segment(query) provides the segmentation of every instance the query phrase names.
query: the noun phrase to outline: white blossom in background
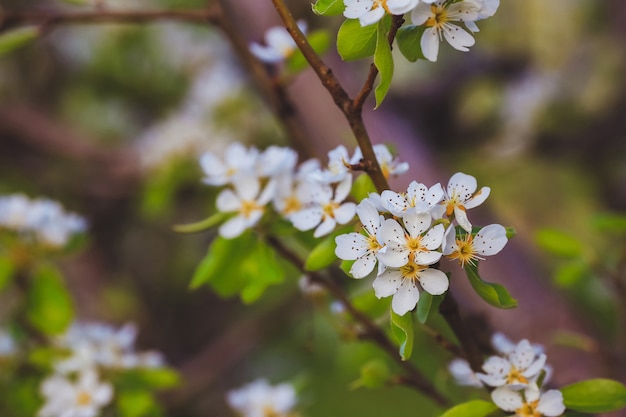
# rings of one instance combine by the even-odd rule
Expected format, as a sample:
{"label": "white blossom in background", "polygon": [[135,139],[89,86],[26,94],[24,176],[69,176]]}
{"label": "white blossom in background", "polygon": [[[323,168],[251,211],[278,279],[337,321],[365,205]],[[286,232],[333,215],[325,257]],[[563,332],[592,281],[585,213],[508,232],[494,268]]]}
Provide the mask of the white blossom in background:
{"label": "white blossom in background", "polygon": [[481,5],[475,0],[463,0],[452,3],[443,0],[439,0],[428,4],[422,1],[415,8],[412,13],[412,23],[417,26],[425,25],[426,29],[423,34],[420,42],[422,51],[424,57],[433,62],[437,60],[439,48],[439,43],[444,39],[454,48],[460,51],[469,51],[468,47],[474,45],[475,41],[472,35],[453,22],[466,23],[478,20],[481,12]]}
{"label": "white blossom in background", "polygon": [[310,190],[311,194],[310,199],[307,203],[307,207],[291,216],[291,220],[295,228],[303,231],[310,230],[315,228],[314,237],[320,237],[328,234],[333,231],[337,224],[346,224],[352,220],[356,211],[356,204],[349,202],[344,202],[350,191],[352,183],[352,176],[346,176],[334,189],[330,185],[313,183]]}
{"label": "white blossom in background", "polygon": [[8,331],[4,329],[0,329],[0,359],[9,357],[14,356],[17,352],[17,347],[14,339],[12,335]]}
{"label": "white blossom in background", "polygon": [[[396,157],[394,157],[387,146],[383,144],[375,144],[373,148],[376,159],[381,169],[383,176],[388,179],[392,176],[397,176],[406,173],[409,168],[409,164],[406,162],[402,162]],[[360,162],[363,157],[361,149],[357,147],[350,161],[351,164],[356,164]]]}
{"label": "white blossom in background", "polygon": [[506,230],[502,225],[496,224],[491,224],[480,229],[473,237],[471,233],[467,233],[460,237],[456,235],[454,227],[449,227],[446,231],[443,248],[443,254],[452,259],[458,260],[463,268],[467,264],[476,266],[479,260],[485,260],[484,256],[491,256],[497,254],[503,249],[507,242]]}
{"label": "white blossom in background", "polygon": [[257,224],[265,212],[265,206],[272,200],[275,189],[275,181],[270,181],[262,190],[260,180],[254,176],[238,176],[233,179],[234,190],[229,188],[223,190],[217,197],[216,206],[219,211],[225,213],[234,213],[234,216],[221,225],[219,229],[220,235],[226,238],[234,238],[240,235],[246,230]]}
{"label": "white blossom in background", "polygon": [[477,18],[473,21],[464,21],[466,27],[472,32],[479,32],[479,29],[475,22],[479,20],[485,19],[494,15],[499,7],[500,0],[474,0],[479,6],[478,14]]}
{"label": "white blossom in background", "polygon": [[[373,24],[377,22],[387,14],[396,15],[402,15],[414,9],[419,2],[419,0],[344,0],[345,7],[344,16],[350,19],[359,19],[361,26],[365,26]],[[434,0],[420,0],[424,2],[431,3]]]}
{"label": "white blossom in background", "polygon": [[283,217],[290,220],[292,215],[304,209],[307,203],[310,199],[311,180],[309,178],[310,173],[319,170],[320,164],[317,159],[309,159],[298,166],[298,169],[295,174],[291,173],[285,173],[277,176],[274,197],[272,201],[275,211]]}
{"label": "white blossom in background", "polygon": [[[350,270],[350,274],[355,278],[362,278],[370,274],[374,269],[378,260],[378,254],[384,246],[381,234],[381,224],[384,220],[384,217],[380,215],[374,206],[365,198],[356,208],[356,212],[363,226],[363,230],[365,234],[356,233],[343,234],[335,238],[336,248],[335,252],[337,257],[343,260],[351,260],[355,261]],[[379,263],[378,275],[384,270],[384,265]]]}
{"label": "white blossom in background", "polygon": [[210,185],[219,186],[232,183],[238,176],[244,176],[248,177],[256,175],[256,166],[259,154],[259,150],[254,147],[247,147],[238,142],[234,142],[227,147],[224,151],[223,156],[219,156],[212,152],[207,152],[200,157],[200,164],[205,174],[204,183]]}
{"label": "white blossom in background", "polygon": [[532,383],[522,391],[513,389],[509,387],[500,387],[495,389],[491,394],[492,400],[498,407],[507,412],[515,412],[510,416],[521,417],[556,417],[561,415],[565,412],[565,407],[562,393],[557,390],[550,390],[544,393],[540,391],[536,384]]}
{"label": "white blossom in background", "polygon": [[544,353],[538,354],[528,340],[524,339],[517,344],[513,351],[506,356],[506,358],[498,356],[492,356],[487,359],[483,366],[484,373],[477,373],[477,377],[485,384],[493,387],[508,386],[514,389],[518,389],[523,388],[536,381],[545,365],[547,357]]}
{"label": "white blossom in background", "polygon": [[242,417],[288,417],[296,405],[297,399],[295,389],[289,384],[285,383],[273,386],[263,379],[260,379],[236,389],[228,392],[226,399],[230,407]]}
{"label": "white blossom in background", "polygon": [[[260,60],[267,63],[276,63],[281,62],[289,58],[297,48],[296,43],[284,26],[276,26],[267,30],[265,34],[265,46],[255,42],[250,44],[250,51]],[[302,21],[298,21],[297,25],[302,32],[306,34],[307,28],[306,22]]]}
{"label": "white blossom in background", "polygon": [[447,368],[457,384],[463,386],[470,386],[479,388],[484,386],[483,385],[474,372],[467,361],[463,359],[457,358],[450,362]]}
{"label": "white blossom in background", "polygon": [[40,393],[44,397],[45,401],[42,407],[37,414],[38,417],[94,417],[100,414],[100,410],[108,404],[112,400],[113,394],[113,389],[111,384],[99,381],[98,375],[94,369],[88,369],[80,372],[76,381],[71,380],[63,376],[55,375],[49,377],[43,381],[40,387]]}
{"label": "white blossom in background", "polygon": [[429,188],[427,186],[416,181],[412,181],[409,185],[405,193],[397,193],[390,190],[383,191],[381,195],[381,202],[385,210],[397,217],[402,217],[407,213],[421,214],[422,213],[431,213],[438,203],[440,203],[444,195],[443,187],[438,183]]}
{"label": "white blossom in background", "polygon": [[36,199],[31,199],[21,194],[15,194],[7,196],[0,197],[0,228],[5,228],[21,234],[31,236],[40,244],[55,248],[61,248],[67,244],[73,235],[84,232],[86,228],[86,221],[81,217],[73,213],[66,212],[58,202],[42,198]]}
{"label": "white blossom in background", "polygon": [[449,218],[453,217],[462,228],[467,232],[471,232],[472,226],[467,216],[467,210],[478,206],[486,200],[490,193],[490,187],[483,187],[477,191],[477,182],[475,177],[460,172],[453,175],[450,179],[443,199],[439,206],[432,211],[438,217],[446,216]]}
{"label": "white blossom in background", "polygon": [[270,146],[259,154],[256,160],[256,172],[259,177],[271,177],[273,178],[284,175],[292,175],[298,160],[298,154],[293,149],[286,147]]}
{"label": "white blossom in background", "polygon": [[321,183],[328,184],[337,183],[345,180],[347,176],[351,176],[350,170],[348,166],[352,163],[352,161],[345,146],[341,145],[328,152],[328,163],[325,168],[316,170],[310,173],[310,179]]}

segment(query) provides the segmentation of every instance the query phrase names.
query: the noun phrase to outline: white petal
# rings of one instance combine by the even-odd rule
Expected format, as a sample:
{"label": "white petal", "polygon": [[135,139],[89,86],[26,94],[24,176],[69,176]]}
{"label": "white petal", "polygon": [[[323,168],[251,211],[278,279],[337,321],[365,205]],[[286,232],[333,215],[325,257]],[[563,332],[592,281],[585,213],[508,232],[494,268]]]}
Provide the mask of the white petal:
{"label": "white petal", "polygon": [[474,33],[476,33],[480,31],[478,27],[474,21],[464,21],[465,25],[468,30]]}
{"label": "white petal", "polygon": [[233,184],[235,188],[237,194],[241,199],[246,200],[255,200],[258,195],[260,187],[259,181],[256,177],[245,175],[239,176],[233,179]]}
{"label": "white petal", "polygon": [[532,378],[538,375],[541,371],[545,365],[547,358],[545,354],[540,354],[536,361],[529,365],[523,373],[526,378]]}
{"label": "white petal", "polygon": [[444,37],[451,46],[457,50],[465,52],[469,50],[468,47],[474,45],[475,39],[467,32],[460,27],[452,24],[447,23],[443,25],[443,31]]}
{"label": "white petal", "polygon": [[272,27],[266,31],[265,36],[265,40],[267,45],[279,51],[289,50],[295,48],[295,43],[290,35],[287,30],[283,27]]}
{"label": "white petal", "polygon": [[388,244],[385,251],[379,251],[378,256],[380,262],[389,267],[393,267],[398,268],[403,266],[408,263],[409,251],[405,250],[401,250],[395,249]]}
{"label": "white petal", "polygon": [[564,413],[565,407],[563,401],[563,396],[561,392],[557,390],[549,390],[542,395],[540,399],[537,407],[537,411],[548,417],[554,417],[559,416]]}
{"label": "white petal", "polygon": [[333,214],[336,221],[340,224],[345,224],[351,221],[354,217],[356,209],[356,204],[352,203],[346,203],[341,205],[341,206],[334,210]]}
{"label": "white petal", "polygon": [[473,176],[458,172],[453,175],[450,179],[448,183],[447,190],[448,195],[451,196],[456,193],[456,194],[461,196],[462,201],[466,201],[473,195],[476,190],[477,186],[477,181]]}
{"label": "white petal", "polygon": [[231,239],[239,236],[247,227],[247,223],[244,217],[240,216],[235,216],[224,223],[220,226],[219,230],[219,234],[224,238]]}
{"label": "white petal", "polygon": [[439,46],[439,38],[438,33],[435,27],[432,27],[425,30],[421,38],[420,43],[421,48],[423,54],[425,58],[432,62],[436,62],[438,54]]}
{"label": "white petal", "polygon": [[381,226],[381,237],[385,243],[402,243],[403,245],[406,240],[404,228],[395,220],[391,219],[386,219]]}
{"label": "white petal", "polygon": [[379,7],[372,10],[362,15],[359,19],[361,26],[367,26],[376,23],[384,17],[385,11],[383,7]]}
{"label": "white petal", "polygon": [[351,189],[352,183],[352,175],[347,175],[345,179],[340,182],[337,186],[335,192],[335,196],[333,200],[335,202],[340,203],[344,201],[348,195]]}
{"label": "white petal", "polygon": [[377,259],[375,255],[370,253],[356,260],[350,270],[350,274],[355,278],[361,278],[365,277],[371,273],[376,265]]}
{"label": "white petal", "polygon": [[407,200],[403,196],[399,194],[389,190],[384,190],[381,195],[381,199],[387,211],[398,217],[402,217],[405,211],[408,206]]}
{"label": "white petal", "polygon": [[469,209],[476,207],[484,202],[488,197],[490,193],[490,187],[483,187],[477,192],[476,192],[470,200],[465,202],[464,206]]}
{"label": "white petal", "polygon": [[425,291],[433,295],[439,295],[444,293],[448,289],[449,285],[449,281],[445,273],[437,269],[429,268],[419,273],[419,280],[421,285]]}
{"label": "white petal", "polygon": [[496,350],[500,353],[509,355],[508,354],[514,351],[516,345],[502,333],[498,332],[493,334],[491,339],[491,343]]}
{"label": "white petal", "polygon": [[501,357],[495,356],[490,356],[485,362],[482,367],[485,372],[491,375],[499,377],[504,378],[508,375],[511,365],[509,361]]}
{"label": "white petal", "polygon": [[399,315],[403,315],[414,309],[418,302],[419,298],[419,291],[413,280],[404,279],[397,291],[394,295],[392,301],[392,310]]}
{"label": "white petal", "polygon": [[476,235],[473,241],[474,250],[480,254],[488,256],[495,255],[503,249],[508,240],[506,236],[506,229],[502,226],[498,224],[492,224],[482,228]]}
{"label": "white petal", "polygon": [[[403,222],[410,236],[414,238],[420,235],[430,227],[431,221],[432,219],[430,215],[425,213],[407,213],[403,218]],[[443,230],[441,236],[443,238]]]}
{"label": "white petal", "polygon": [[426,4],[422,0],[416,7],[413,11],[411,16],[411,20],[414,25],[419,26],[425,23],[433,14],[430,6]]}
{"label": "white petal", "polygon": [[493,402],[500,408],[505,411],[512,412],[522,407],[523,403],[521,393],[510,389],[506,387],[501,387],[494,390],[491,395]]}
{"label": "white petal", "polygon": [[415,262],[420,265],[430,265],[434,264],[440,260],[442,253],[435,251],[418,251],[420,252],[415,252],[414,256],[415,258]]}
{"label": "white petal", "polygon": [[365,255],[368,251],[368,243],[366,237],[359,233],[350,233],[337,236],[335,239],[336,245],[335,253],[338,258],[345,260],[354,260]]}
{"label": "white petal", "polygon": [[280,62],[286,58],[277,50],[271,47],[261,45],[257,43],[251,43],[249,47],[251,53],[255,56],[260,60],[267,63],[275,63]]}
{"label": "white petal", "polygon": [[469,233],[471,233],[472,227],[472,226],[467,216],[467,214],[465,210],[457,206],[454,207],[454,212],[455,218],[458,223],[463,229]]}
{"label": "white petal", "polygon": [[525,340],[520,341],[513,352],[509,355],[509,359],[512,364],[518,369],[526,369],[534,360],[536,355],[534,350],[528,340],[524,339]]}
{"label": "white petal", "polygon": [[317,238],[329,234],[335,227],[337,223],[334,218],[330,217],[328,217],[319,225],[315,231],[313,236]]}
{"label": "white petal", "polygon": [[274,196],[276,192],[276,190],[277,182],[274,180],[269,181],[261,193],[257,201],[258,204],[262,206],[268,203]]}
{"label": "white petal", "polygon": [[451,225],[446,229],[442,245],[442,249],[443,255],[449,255],[458,250],[458,246],[456,243],[456,232],[455,227]]}
{"label": "white petal", "polygon": [[217,196],[216,203],[216,207],[219,211],[224,212],[229,212],[238,211],[241,205],[241,202],[237,195],[230,189],[225,189]]}
{"label": "white petal", "polygon": [[373,4],[373,0],[358,0],[350,2],[346,2],[346,7],[343,14],[346,18],[351,19],[356,19],[360,17],[366,13],[372,8]]}
{"label": "white petal", "polygon": [[391,296],[397,292],[402,282],[402,277],[400,271],[396,269],[389,269],[385,271],[374,280],[372,284],[377,298],[381,298]]}
{"label": "white petal", "polygon": [[478,373],[477,372],[476,376],[480,381],[486,385],[493,387],[497,387],[505,385],[506,381],[506,379],[497,377],[493,375]]}
{"label": "white petal", "polygon": [[211,177],[216,176],[223,176],[226,170],[223,163],[221,159],[211,152],[208,152],[203,154],[200,158],[200,164],[203,170],[207,176]]}
{"label": "white petal", "polygon": [[442,244],[445,230],[443,225],[439,224],[430,229],[422,239],[422,243],[427,249],[432,250],[439,248]]}
{"label": "white petal", "polygon": [[443,188],[439,182],[428,189],[428,191],[426,194],[425,199],[428,204],[432,206],[439,203],[444,197],[444,192]]}
{"label": "white petal", "polygon": [[317,226],[321,222],[323,215],[322,209],[319,207],[314,207],[305,209],[295,213],[290,217],[290,220],[294,226],[299,230],[303,231],[310,230]]}
{"label": "white petal", "polygon": [[356,212],[361,222],[365,228],[371,236],[376,236],[378,229],[380,226],[380,217],[379,213],[373,205],[369,201],[365,200],[356,207]]}

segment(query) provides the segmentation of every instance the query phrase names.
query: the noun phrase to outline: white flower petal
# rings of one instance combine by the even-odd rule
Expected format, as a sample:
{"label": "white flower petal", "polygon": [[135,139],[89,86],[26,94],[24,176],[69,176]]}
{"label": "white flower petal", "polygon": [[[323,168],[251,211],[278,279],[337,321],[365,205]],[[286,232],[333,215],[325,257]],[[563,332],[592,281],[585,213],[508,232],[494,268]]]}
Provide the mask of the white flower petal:
{"label": "white flower petal", "polygon": [[420,42],[421,49],[423,54],[425,58],[432,62],[436,62],[437,61],[439,46],[439,38],[437,29],[435,27],[431,27],[426,29],[422,35]]}
{"label": "white flower petal", "polygon": [[233,183],[236,192],[239,197],[244,200],[255,200],[258,195],[260,187],[259,180],[255,177],[246,175],[242,175],[237,177],[233,179]]}
{"label": "white flower petal", "polygon": [[340,182],[337,186],[335,192],[335,196],[333,202],[340,203],[344,201],[348,195],[351,189],[352,183],[352,175],[347,175],[345,179]]}
{"label": "white flower petal", "polygon": [[346,7],[343,14],[346,18],[351,19],[356,19],[360,17],[366,13],[372,8],[373,4],[373,0],[354,0],[349,2],[345,0]]}
{"label": "white flower petal", "polygon": [[335,239],[336,245],[335,253],[337,257],[343,260],[355,260],[365,255],[368,251],[368,242],[365,236],[359,233],[350,233],[337,236]]}
{"label": "white flower petal", "polygon": [[330,217],[328,217],[318,226],[313,235],[314,237],[318,238],[322,236],[324,236],[330,233],[335,227],[337,223],[334,218]]}
{"label": "white flower petal", "polygon": [[370,253],[364,256],[363,256],[355,261],[350,270],[350,274],[355,278],[359,279],[365,277],[370,274],[373,270],[376,264],[377,260],[376,256]]}
{"label": "white flower petal", "polygon": [[522,374],[527,378],[532,378],[538,375],[541,371],[545,365],[547,358],[546,354],[540,354],[535,362],[529,365]]}
{"label": "white flower petal", "polygon": [[432,250],[439,248],[442,244],[445,230],[443,225],[439,224],[430,229],[422,239],[422,243],[427,249]]}
{"label": "white flower petal", "polygon": [[349,202],[351,203],[345,203],[341,205],[341,206],[334,210],[333,214],[335,219],[337,223],[341,224],[345,224],[349,222],[354,218],[356,209],[356,204]]}
{"label": "white flower petal", "polygon": [[385,265],[389,267],[399,268],[407,264],[410,251],[396,249],[388,244],[387,243],[386,250],[378,252],[378,259]]}
{"label": "white flower petal", "polygon": [[476,235],[473,241],[474,250],[479,254],[489,256],[499,253],[505,246],[508,240],[506,236],[506,230],[502,225],[496,224],[492,224],[482,228]]}
{"label": "white flower petal", "polygon": [[398,217],[402,217],[408,206],[407,200],[403,196],[399,194],[389,190],[384,190],[381,195],[381,199],[387,211]]}
{"label": "white flower petal", "polygon": [[[430,215],[426,213],[406,213],[403,218],[403,222],[410,236],[414,238],[420,235],[429,228],[431,223],[432,219]],[[441,237],[443,237],[443,231],[442,229]]]}
{"label": "white flower petal", "polygon": [[465,210],[457,206],[454,207],[454,212],[455,218],[458,223],[463,229],[469,233],[471,233],[472,227],[472,226],[467,216],[467,214]]}
{"label": "white flower petal", "polygon": [[503,410],[508,412],[512,412],[522,407],[523,403],[521,393],[510,389],[506,387],[501,387],[496,389],[491,393],[491,397],[493,401],[497,406]]}
{"label": "white flower petal", "polygon": [[536,355],[534,349],[527,339],[523,339],[525,340],[520,341],[513,352],[509,355],[509,359],[512,364],[518,369],[526,369],[534,360]]}
{"label": "white flower petal", "polygon": [[386,219],[381,226],[381,237],[384,243],[401,243],[403,244],[406,241],[404,228],[395,220],[391,219]]}
{"label": "white flower petal", "polygon": [[549,417],[554,417],[559,416],[564,413],[565,407],[562,393],[557,390],[549,390],[542,395],[540,399],[538,404],[537,409],[543,415]]}
{"label": "white flower petal", "polygon": [[280,52],[273,48],[268,46],[264,46],[257,43],[251,43],[249,46],[250,52],[255,56],[261,61],[268,63],[277,63],[282,61],[286,58]]}
{"label": "white flower petal", "polygon": [[392,301],[392,310],[399,315],[403,315],[414,309],[418,302],[419,298],[419,291],[413,280],[404,279],[397,291],[394,295]]}
{"label": "white flower petal", "polygon": [[400,271],[396,269],[388,269],[381,274],[373,281],[372,285],[374,289],[377,298],[381,298],[391,296],[397,292],[402,282],[402,277]]}
{"label": "white flower petal", "polygon": [[379,7],[372,10],[362,15],[359,19],[361,26],[367,26],[376,23],[382,19],[386,13],[383,7]]}
{"label": "white flower petal", "polygon": [[421,285],[425,291],[433,295],[439,295],[444,293],[448,289],[449,285],[449,281],[445,273],[437,269],[429,268],[424,270],[419,273],[419,280]]}
{"label": "white flower petal", "polygon": [[468,209],[470,209],[476,207],[484,202],[488,197],[490,193],[490,187],[482,187],[479,191],[475,193],[471,199],[465,202],[464,206]]}
{"label": "white flower petal", "polygon": [[474,176],[465,174],[461,172],[456,172],[450,179],[448,183],[447,190],[448,195],[451,196],[455,194],[459,195],[462,199],[464,201],[468,200],[473,195],[477,188],[477,182]]}
{"label": "white flower petal", "polygon": [[224,238],[231,239],[239,236],[246,229],[247,225],[246,219],[241,216],[235,216],[224,223],[220,226],[219,230],[219,234]]}
{"label": "white flower petal", "polygon": [[216,208],[221,212],[229,212],[238,211],[241,206],[241,202],[238,196],[230,189],[225,189],[217,196],[216,203]]}
{"label": "white flower petal", "polygon": [[373,205],[369,201],[365,200],[358,205],[356,209],[356,213],[364,227],[371,236],[376,236],[378,230],[380,226],[380,217],[379,213]]}
{"label": "white flower petal", "polygon": [[294,226],[299,230],[303,231],[310,230],[316,227],[321,221],[323,216],[323,212],[321,207],[314,207],[305,209],[295,213],[290,217],[290,220]]}
{"label": "white flower petal", "polygon": [[460,51],[464,51],[465,52],[469,50],[468,47],[474,45],[475,39],[467,32],[460,27],[456,25],[446,23],[443,26],[443,31],[444,37],[449,44],[454,48]]}
{"label": "white flower petal", "polygon": [[502,378],[506,377],[511,367],[511,363],[507,360],[503,358],[496,356],[491,356],[483,363],[482,369],[488,374],[496,376]]}
{"label": "white flower petal", "polygon": [[432,15],[431,7],[422,0],[416,7],[413,11],[411,15],[411,20],[414,26],[419,26],[425,23]]}
{"label": "white flower petal", "polygon": [[414,253],[415,262],[420,265],[430,265],[434,264],[440,260],[442,253],[435,251],[420,251]]}

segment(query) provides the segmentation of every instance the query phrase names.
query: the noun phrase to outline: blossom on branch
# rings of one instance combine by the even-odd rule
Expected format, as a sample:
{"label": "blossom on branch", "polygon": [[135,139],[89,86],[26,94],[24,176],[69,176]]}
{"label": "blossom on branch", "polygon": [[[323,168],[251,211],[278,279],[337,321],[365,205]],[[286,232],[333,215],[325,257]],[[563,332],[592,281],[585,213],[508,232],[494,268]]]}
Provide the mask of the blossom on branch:
{"label": "blossom on branch", "polygon": [[242,417],[288,417],[292,411],[296,404],[297,399],[295,390],[291,385],[285,383],[273,386],[263,379],[259,379],[242,387],[227,393],[227,404]]}
{"label": "blossom on branch", "polygon": [[[376,23],[383,18],[385,14],[396,15],[402,15],[410,11],[416,7],[420,0],[349,0],[344,0],[345,7],[344,16],[350,19],[359,19],[361,26],[366,26]],[[435,0],[421,0],[430,3]]]}
{"label": "blossom on branch", "polygon": [[76,381],[73,381],[63,376],[58,375],[54,375],[44,380],[40,389],[42,395],[45,399],[44,405],[38,412],[37,417],[94,417],[99,415],[101,409],[109,403],[113,396],[113,387],[108,383],[100,382],[97,373],[92,369],[81,371]]}
{"label": "blossom on branch", "polygon": [[[250,52],[260,60],[267,63],[279,63],[289,58],[297,48],[297,45],[287,30],[282,26],[276,26],[267,30],[265,34],[265,46],[254,42],[250,44]],[[303,33],[306,33],[307,25],[305,21],[298,21],[298,26]]]}
{"label": "blossom on branch", "polygon": [[462,267],[467,264],[476,266],[479,260],[484,260],[483,256],[491,256],[497,254],[503,249],[507,242],[506,229],[502,226],[498,224],[492,224],[481,228],[474,237],[471,233],[465,233],[458,236],[457,235],[454,227],[449,227],[446,231],[443,247],[443,254],[452,259],[458,259]]}
{"label": "blossom on branch", "polygon": [[559,416],[564,413],[565,409],[562,392],[555,390],[550,390],[542,394],[536,384],[530,384],[524,391],[515,390],[509,387],[501,387],[494,390],[491,394],[493,402],[501,409],[508,412],[516,412],[511,416],[520,417],[554,417]]}

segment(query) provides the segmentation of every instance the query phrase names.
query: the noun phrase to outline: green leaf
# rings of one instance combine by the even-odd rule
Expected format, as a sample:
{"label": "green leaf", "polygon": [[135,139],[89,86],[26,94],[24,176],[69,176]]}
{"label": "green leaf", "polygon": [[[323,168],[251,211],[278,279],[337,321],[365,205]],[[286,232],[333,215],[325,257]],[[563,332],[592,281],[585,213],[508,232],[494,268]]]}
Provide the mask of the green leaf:
{"label": "green leaf", "polygon": [[52,266],[45,265],[35,269],[27,296],[26,306],[27,310],[27,317],[30,323],[45,334],[54,335],[62,333],[69,325],[72,321],[74,316],[74,309],[71,297],[64,284],[61,274]]}
{"label": "green leaf", "polygon": [[477,266],[467,264],[464,269],[472,286],[478,295],[491,305],[496,307],[505,309],[512,308],[517,306],[517,301],[512,297],[503,285],[483,281],[479,275]]}
{"label": "green leaf", "polygon": [[582,282],[586,276],[590,273],[587,263],[576,260],[575,261],[567,263],[559,267],[555,273],[554,280],[557,285],[562,288],[571,288]]}
{"label": "green leaf", "polygon": [[427,321],[429,316],[432,311],[437,311],[439,306],[443,300],[443,296],[434,296],[427,292],[424,291],[420,293],[420,297],[417,306],[417,316],[418,320],[421,324],[425,324]]}
{"label": "green leaf", "polygon": [[2,291],[11,281],[13,277],[15,271],[15,267],[13,263],[9,258],[5,257],[0,257],[0,291]]}
{"label": "green leaf", "polygon": [[345,8],[343,0],[317,0],[312,6],[312,10],[315,14],[327,16],[332,16],[342,14]]}
{"label": "green leaf", "polygon": [[622,233],[626,233],[626,216],[624,215],[612,213],[602,213],[596,215],[591,219],[591,223],[594,228],[599,231],[603,232]]}
{"label": "green leaf", "polygon": [[506,231],[506,235],[507,239],[511,239],[517,235],[517,232],[515,228],[511,227],[507,227],[505,229]]}
{"label": "green leaf", "polygon": [[[316,53],[321,56],[327,51],[330,45],[330,34],[325,30],[318,30],[307,35],[307,39],[310,44]],[[288,70],[293,73],[296,73],[305,69],[308,68],[309,64],[300,50],[296,49],[292,55],[288,58],[286,62]]]}
{"label": "green leaf", "polygon": [[363,387],[372,389],[382,387],[388,381],[390,374],[390,369],[384,361],[377,359],[373,359],[363,365],[360,370],[360,378],[352,383],[350,386],[353,389]]}
{"label": "green leaf", "polygon": [[609,412],[619,410],[626,406],[626,387],[620,382],[608,379],[594,379],[578,382],[561,388],[565,405],[568,409],[580,412],[589,413],[598,413]]}
{"label": "green leaf", "polygon": [[535,236],[535,240],[538,246],[551,254],[567,258],[571,258],[580,257],[583,253],[583,244],[576,238],[564,232],[553,229],[544,229],[537,232]]}
{"label": "green leaf", "polygon": [[222,286],[218,285],[221,289],[220,295],[225,296],[229,296],[235,294],[238,290],[240,286],[232,278],[231,271],[238,265],[234,258],[236,254],[245,254],[253,248],[257,241],[251,232],[246,232],[236,238],[232,239],[227,239],[220,236],[216,237],[212,243],[207,254],[195,271],[194,275],[191,282],[191,288],[196,288],[205,283],[218,281],[224,277],[233,283],[232,288],[227,285]]}
{"label": "green leaf", "polygon": [[148,391],[134,389],[116,393],[116,404],[120,417],[142,417],[154,415],[156,404],[155,400],[152,394]]}
{"label": "green leaf", "polygon": [[180,233],[194,233],[206,230],[219,224],[223,222],[228,216],[228,214],[223,212],[218,212],[205,219],[198,222],[188,224],[174,225],[173,230]]}
{"label": "green leaf", "polygon": [[37,38],[41,33],[39,27],[24,27],[0,34],[0,56],[7,54],[26,45]]}
{"label": "green leaf", "polygon": [[355,262],[355,260],[343,260],[340,265],[340,267],[344,272],[347,275],[351,277],[350,271],[352,267]]}
{"label": "green leaf", "polygon": [[126,389],[157,390],[162,390],[172,388],[181,384],[180,376],[177,372],[170,368],[139,368],[135,369],[126,370],[116,377],[116,385]]}
{"label": "green leaf", "polygon": [[307,258],[305,264],[305,269],[309,271],[315,271],[323,269],[335,262],[338,258],[335,254],[336,243],[335,242],[335,237],[339,234],[333,233],[333,234],[325,238],[316,246],[313,249]]}
{"label": "green leaf", "polygon": [[358,19],[348,19],[340,26],[337,36],[337,49],[339,54],[344,61],[350,61],[365,58],[374,55],[376,50],[377,38],[377,25],[370,25],[362,27]]}
{"label": "green leaf", "polygon": [[362,174],[354,181],[351,189],[350,194],[357,202],[359,202],[368,197],[370,193],[374,193],[377,191],[375,186],[369,175]]}
{"label": "green leaf", "polygon": [[381,20],[377,26],[377,36],[376,47],[374,55],[374,63],[379,71],[380,81],[375,90],[376,104],[376,108],[378,108],[387,94],[391,85],[394,69],[394,64],[390,46],[385,28],[385,21]]}
{"label": "green leaf", "polygon": [[285,273],[278,260],[275,251],[270,247],[259,242],[249,255],[244,258],[239,268],[238,273],[245,277],[245,285],[241,293],[241,298],[244,303],[248,304],[257,300],[263,293],[269,285],[278,284],[284,281]]}
{"label": "green leaf", "polygon": [[419,59],[425,59],[421,49],[421,44],[420,44],[422,35],[426,28],[425,26],[405,25],[398,30],[396,38],[400,52],[411,62],[415,62]]}
{"label": "green leaf", "polygon": [[498,410],[497,406],[493,403],[482,400],[473,400],[455,406],[443,413],[440,417],[486,417],[490,414]]}
{"label": "green leaf", "polygon": [[391,329],[399,344],[399,353],[403,361],[410,359],[413,350],[414,334],[412,315],[411,313],[407,313],[401,316],[392,311],[391,312]]}

